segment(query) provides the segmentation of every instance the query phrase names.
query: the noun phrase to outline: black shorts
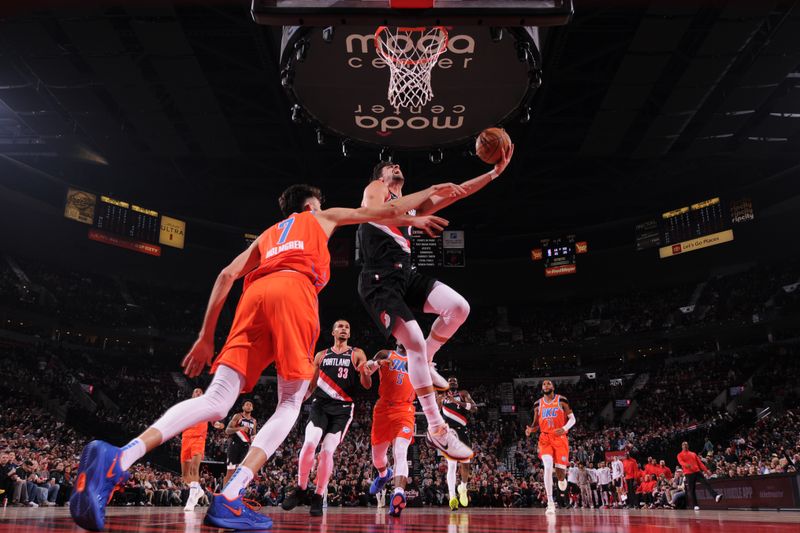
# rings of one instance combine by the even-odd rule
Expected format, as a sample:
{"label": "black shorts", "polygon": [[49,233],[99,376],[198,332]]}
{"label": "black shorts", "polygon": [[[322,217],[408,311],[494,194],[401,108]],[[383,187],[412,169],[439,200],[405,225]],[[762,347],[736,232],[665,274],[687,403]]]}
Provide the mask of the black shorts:
{"label": "black shorts", "polygon": [[412,310],[421,311],[428,296],[437,280],[419,272],[414,268],[405,267],[394,269],[363,269],[359,275],[358,293],[368,313],[387,339],[391,337],[392,332],[396,319],[400,318],[405,321],[416,320]]}
{"label": "black shorts", "polygon": [[577,484],[572,482],[568,482],[568,487],[567,492],[570,493],[575,494],[580,492],[580,488]]}
{"label": "black shorts", "polygon": [[610,493],[613,492],[612,485],[611,483],[607,483],[609,484],[604,484],[600,485],[601,491],[604,492]]}
{"label": "black shorts", "polygon": [[309,418],[309,423],[323,430],[323,435],[328,434],[342,433],[341,439],[343,439],[353,418],[354,404],[350,402],[343,402],[336,400],[327,400],[319,398],[313,398]]}
{"label": "black shorts", "polygon": [[617,488],[622,488],[624,484],[624,480],[621,476],[620,478],[617,478],[612,481],[613,486]]}
{"label": "black shorts", "polygon": [[249,445],[241,441],[238,437],[234,437],[235,440],[231,439],[228,446],[227,453],[227,459],[226,461],[228,469],[232,469],[242,463],[249,450]]}

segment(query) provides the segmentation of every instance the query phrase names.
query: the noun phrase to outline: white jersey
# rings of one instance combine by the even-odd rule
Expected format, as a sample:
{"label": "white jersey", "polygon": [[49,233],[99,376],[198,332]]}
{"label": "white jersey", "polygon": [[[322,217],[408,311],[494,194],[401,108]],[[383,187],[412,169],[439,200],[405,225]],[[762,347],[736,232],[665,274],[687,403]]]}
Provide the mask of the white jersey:
{"label": "white jersey", "polygon": [[607,485],[611,483],[611,471],[609,467],[605,467],[597,469],[598,479],[598,483],[601,485]]}
{"label": "white jersey", "polygon": [[598,482],[598,474],[597,469],[591,468],[586,468],[589,478],[589,480],[591,484],[597,484]]}
{"label": "white jersey", "polygon": [[616,459],[611,463],[612,469],[612,478],[615,480],[622,478],[624,475],[624,470],[623,466],[622,461]]}
{"label": "white jersey", "polygon": [[579,468],[574,466],[568,468],[567,473],[567,479],[569,483],[577,484],[578,482],[578,476]]}

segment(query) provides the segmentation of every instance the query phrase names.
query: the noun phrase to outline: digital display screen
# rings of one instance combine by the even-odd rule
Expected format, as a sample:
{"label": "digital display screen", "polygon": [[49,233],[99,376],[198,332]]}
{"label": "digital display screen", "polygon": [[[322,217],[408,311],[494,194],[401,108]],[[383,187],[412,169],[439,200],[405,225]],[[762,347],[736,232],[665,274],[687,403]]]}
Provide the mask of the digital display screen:
{"label": "digital display screen", "polygon": [[138,241],[156,245],[159,241],[160,228],[158,212],[151,210],[106,196],[101,196],[97,205],[95,227],[106,232]]}

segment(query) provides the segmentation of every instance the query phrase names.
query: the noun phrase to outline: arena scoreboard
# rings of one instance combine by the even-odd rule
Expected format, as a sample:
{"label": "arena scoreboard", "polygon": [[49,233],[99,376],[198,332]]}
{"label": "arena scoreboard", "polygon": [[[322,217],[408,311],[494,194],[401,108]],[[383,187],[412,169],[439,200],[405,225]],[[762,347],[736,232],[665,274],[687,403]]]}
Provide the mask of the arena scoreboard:
{"label": "arena scoreboard", "polygon": [[664,212],[658,217],[637,224],[635,228],[635,245],[637,250],[642,250],[659,247],[659,257],[665,258],[735,240],[732,225],[755,219],[750,198],[745,198],[727,202],[716,197]]}
{"label": "arena scoreboard", "polygon": [[65,210],[66,217],[92,226],[88,236],[92,240],[155,256],[161,255],[160,244],[182,249],[184,245],[185,231],[185,222],[171,217],[161,215],[155,210],[105,195],[96,195],[70,188],[67,195]]}
{"label": "arena scoreboard", "polygon": [[574,274],[577,272],[577,265],[576,256],[588,252],[588,243],[585,241],[576,241],[575,235],[568,235],[566,236],[541,240],[541,248],[536,248],[531,251],[531,258],[535,261],[543,261],[545,277],[553,277]]}
{"label": "arena scoreboard", "polygon": [[417,228],[412,228],[410,242],[412,266],[421,267],[465,267],[465,244],[464,230],[446,230],[439,236],[431,237]]}

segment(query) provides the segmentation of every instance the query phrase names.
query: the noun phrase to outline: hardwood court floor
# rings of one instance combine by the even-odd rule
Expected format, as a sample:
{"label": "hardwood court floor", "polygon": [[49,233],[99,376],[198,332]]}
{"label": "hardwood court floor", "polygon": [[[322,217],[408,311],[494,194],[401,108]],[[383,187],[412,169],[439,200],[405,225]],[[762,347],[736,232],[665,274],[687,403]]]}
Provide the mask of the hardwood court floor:
{"label": "hardwood court floor", "polygon": [[[322,519],[310,517],[305,506],[289,513],[276,508],[263,509],[274,521],[273,532],[368,533],[507,533],[537,532],[548,533],[623,533],[629,532],[668,533],[754,533],[760,531],[795,533],[800,532],[800,512],[739,511],[681,511],[565,510],[553,517],[544,516],[544,509],[485,509],[471,508],[454,512],[444,509],[406,509],[400,519],[386,517],[386,509],[364,508],[345,509],[331,508]],[[151,508],[113,507],[109,509],[106,531],[118,533],[139,532],[204,532],[211,533],[214,529],[202,525],[205,508],[199,509],[193,513],[184,513],[181,508]],[[9,508],[0,509],[0,533],[83,531],[72,522],[66,508]]]}

